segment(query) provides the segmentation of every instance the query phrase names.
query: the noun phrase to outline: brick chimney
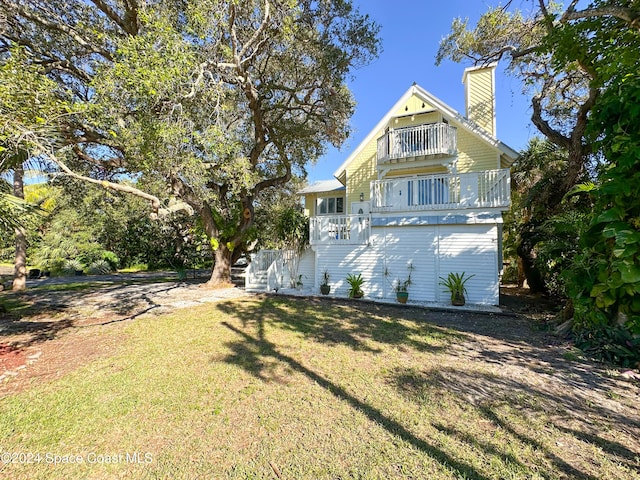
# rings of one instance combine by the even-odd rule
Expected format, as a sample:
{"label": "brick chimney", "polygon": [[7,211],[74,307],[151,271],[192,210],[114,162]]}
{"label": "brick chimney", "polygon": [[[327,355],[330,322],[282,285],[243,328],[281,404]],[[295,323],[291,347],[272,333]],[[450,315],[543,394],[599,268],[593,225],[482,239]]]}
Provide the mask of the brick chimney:
{"label": "brick chimney", "polygon": [[465,87],[465,97],[466,117],[474,122],[496,138],[495,110],[495,74],[496,62],[486,66],[472,67],[465,69],[462,80]]}

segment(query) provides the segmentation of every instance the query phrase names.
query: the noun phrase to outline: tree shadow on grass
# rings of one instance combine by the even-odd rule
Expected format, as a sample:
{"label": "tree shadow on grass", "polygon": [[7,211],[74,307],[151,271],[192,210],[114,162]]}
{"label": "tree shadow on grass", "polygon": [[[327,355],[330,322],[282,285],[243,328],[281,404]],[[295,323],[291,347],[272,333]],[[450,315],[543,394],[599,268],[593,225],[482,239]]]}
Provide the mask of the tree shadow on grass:
{"label": "tree shadow on grass", "polygon": [[254,325],[262,339],[265,322],[280,329],[297,333],[310,340],[329,345],[345,345],[357,350],[381,354],[382,350],[378,344],[387,345],[406,350],[413,349],[423,352],[427,351],[434,353],[447,349],[451,342],[458,342],[464,339],[465,335],[448,329],[430,324],[422,320],[416,311],[404,309],[395,310],[375,304],[362,303],[356,306],[347,302],[311,298],[302,300],[267,296],[256,302],[242,302],[222,303],[217,307],[222,311],[239,319],[245,328]]}
{"label": "tree shadow on grass", "polygon": [[[550,478],[557,476],[558,471],[570,478],[580,478],[595,480],[601,477],[594,476],[567,462],[549,447],[528,433],[531,428],[531,416],[538,414],[548,419],[548,425],[553,428],[589,445],[597,445],[612,461],[633,471],[640,469],[640,449],[635,442],[636,451],[620,443],[588,432],[598,428],[591,422],[601,423],[598,419],[615,424],[617,431],[623,426],[628,430],[628,439],[640,438],[640,423],[637,419],[621,413],[614,404],[599,403],[590,391],[575,388],[573,382],[567,385],[562,378],[550,378],[549,383],[556,383],[555,389],[543,382],[538,386],[524,380],[509,377],[508,373],[488,373],[443,366],[436,369],[423,370],[419,368],[397,369],[386,378],[404,397],[420,403],[430,399],[451,396],[453,403],[469,407],[511,437],[512,441],[541,453],[557,471],[547,471],[541,466],[543,475]],[[446,434],[451,435],[473,448],[481,450],[491,455],[497,455],[510,463],[521,464],[482,440],[479,435],[461,431],[449,425],[437,424],[436,428]],[[501,407],[508,407],[516,419],[514,423],[500,413]],[[563,425],[569,421],[576,427],[570,428]]]}
{"label": "tree shadow on grass", "polygon": [[169,293],[182,285],[177,283],[132,286],[128,283],[103,285],[84,285],[79,289],[44,291],[32,290],[18,293],[10,292],[3,297],[4,301],[15,307],[0,316],[0,338],[4,337],[7,341],[26,347],[55,339],[68,329],[110,324],[134,319],[144,314],[158,310],[161,306],[153,300],[155,296]]}
{"label": "tree shadow on grass", "polygon": [[351,394],[347,390],[305,366],[290,356],[279,351],[276,345],[265,338],[264,319],[254,317],[253,321],[258,326],[256,336],[251,335],[227,322],[221,322],[224,326],[238,335],[240,340],[227,345],[232,352],[225,360],[230,363],[240,366],[250,373],[263,380],[267,378],[264,372],[267,362],[274,360],[290,369],[303,375],[329,392],[338,399],[347,403],[366,416],[369,420],[382,427],[392,435],[406,442],[425,453],[463,478],[478,480],[489,480],[483,475],[470,465],[457,459],[425,440],[415,435],[399,422],[386,415],[380,410],[360,400]]}
{"label": "tree shadow on grass", "polygon": [[[282,365],[305,376],[367,416],[370,420],[468,478],[484,478],[483,474],[462,459],[439,448],[434,441],[418,437],[398,421],[379,409],[358,399],[344,388],[279,350],[276,344],[266,338],[267,334],[282,329],[293,331],[312,341],[333,345],[344,345],[378,354],[384,350],[371,341],[405,350],[451,353],[457,360],[456,367],[444,365],[432,368],[417,367],[392,371],[386,381],[396,387],[404,397],[420,403],[437,402],[444,396],[454,397],[453,402],[471,408],[490,425],[503,431],[511,443],[536,453],[541,460],[532,466],[490,442],[483,434],[457,427],[457,419],[434,423],[434,428],[455,441],[519,470],[538,471],[545,478],[563,477],[596,480],[590,472],[601,468],[596,461],[589,466],[582,460],[572,461],[563,455],[562,447],[544,444],[530,429],[530,415],[548,418],[550,427],[571,436],[577,441],[599,446],[611,463],[635,472],[640,466],[640,447],[635,439],[640,438],[640,421],[632,408],[622,409],[619,403],[606,401],[609,389],[621,386],[621,382],[604,375],[602,369],[586,362],[570,362],[562,358],[561,352],[547,334],[533,328],[524,318],[467,313],[450,313],[400,308],[340,301],[284,299],[266,297],[258,302],[234,302],[217,306],[241,322],[241,327],[223,323],[241,339],[226,346],[232,350],[226,361],[237,365],[264,381],[272,381],[275,368]],[[600,420],[627,429],[628,446],[592,432]],[[514,422],[505,416],[501,408],[512,408]],[[637,395],[637,388],[628,385],[629,396]],[[583,457],[589,458],[588,446],[584,446]],[[426,340],[435,336],[439,341]]]}

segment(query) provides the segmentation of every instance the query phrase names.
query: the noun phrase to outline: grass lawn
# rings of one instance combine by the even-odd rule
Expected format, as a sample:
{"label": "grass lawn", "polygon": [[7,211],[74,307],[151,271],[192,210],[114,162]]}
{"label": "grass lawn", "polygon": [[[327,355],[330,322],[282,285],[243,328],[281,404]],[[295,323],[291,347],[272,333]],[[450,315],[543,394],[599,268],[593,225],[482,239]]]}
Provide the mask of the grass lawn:
{"label": "grass lawn", "polygon": [[[639,478],[640,456],[636,435],[640,428],[637,416],[627,416],[639,400],[608,390],[606,377],[591,392],[583,368],[558,355],[556,364],[539,353],[548,347],[510,336],[497,339],[469,330],[456,330],[427,321],[424,310],[324,301],[269,297],[240,299],[195,307],[157,316],[147,315],[126,323],[85,330],[85,335],[100,335],[111,352],[48,384],[36,381],[23,392],[0,398],[0,478],[27,479],[74,478],[351,479],[549,479],[553,478],[620,479]],[[494,317],[477,315],[477,322],[491,322]],[[508,326],[509,319],[497,319]]]}

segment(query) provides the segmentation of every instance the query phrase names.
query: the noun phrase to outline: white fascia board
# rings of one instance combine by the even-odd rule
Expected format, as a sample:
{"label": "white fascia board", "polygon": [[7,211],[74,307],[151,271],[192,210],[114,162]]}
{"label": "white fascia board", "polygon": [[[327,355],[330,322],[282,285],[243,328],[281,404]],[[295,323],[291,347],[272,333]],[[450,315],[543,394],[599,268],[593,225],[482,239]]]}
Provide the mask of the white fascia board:
{"label": "white fascia board", "polygon": [[512,164],[519,157],[519,153],[514,150],[510,147],[490,135],[487,131],[468,119],[417,84],[413,84],[402,96],[370,132],[365,138],[338,168],[333,175],[337,178],[341,178],[348,166],[353,160],[376,136],[379,131],[395,116],[394,114],[413,94],[417,94],[421,99],[430,104],[437,110],[457,123],[462,127],[474,134],[478,136],[500,152],[512,160]]}
{"label": "white fascia board", "polygon": [[338,168],[334,173],[334,177],[339,178],[347,167],[353,160],[376,136],[378,131],[384,127],[394,115],[393,115],[411,96],[415,91],[416,85],[412,85],[376,125],[365,138],[347,158]]}

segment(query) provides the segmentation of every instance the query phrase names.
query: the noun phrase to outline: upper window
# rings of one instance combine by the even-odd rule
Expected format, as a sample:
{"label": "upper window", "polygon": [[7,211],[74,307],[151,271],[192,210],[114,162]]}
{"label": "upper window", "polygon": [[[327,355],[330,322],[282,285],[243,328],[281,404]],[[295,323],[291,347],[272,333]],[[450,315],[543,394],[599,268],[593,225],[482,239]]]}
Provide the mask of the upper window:
{"label": "upper window", "polygon": [[323,198],[317,198],[317,208],[316,210],[318,215],[325,215],[340,214],[344,213],[344,197],[327,197]]}

